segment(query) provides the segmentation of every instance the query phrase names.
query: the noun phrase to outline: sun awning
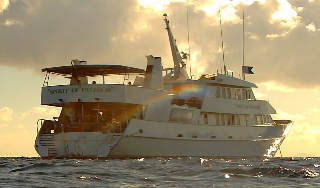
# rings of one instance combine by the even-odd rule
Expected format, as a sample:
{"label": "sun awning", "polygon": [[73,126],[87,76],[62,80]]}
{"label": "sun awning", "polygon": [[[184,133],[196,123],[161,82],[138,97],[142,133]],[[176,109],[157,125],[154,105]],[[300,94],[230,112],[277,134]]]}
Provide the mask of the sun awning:
{"label": "sun awning", "polygon": [[144,74],[145,70],[138,68],[131,67],[119,65],[75,65],[73,66],[63,66],[47,68],[42,69],[42,72],[46,72],[65,76],[67,75],[88,76],[104,75],[113,74],[120,74],[118,75],[127,74]]}

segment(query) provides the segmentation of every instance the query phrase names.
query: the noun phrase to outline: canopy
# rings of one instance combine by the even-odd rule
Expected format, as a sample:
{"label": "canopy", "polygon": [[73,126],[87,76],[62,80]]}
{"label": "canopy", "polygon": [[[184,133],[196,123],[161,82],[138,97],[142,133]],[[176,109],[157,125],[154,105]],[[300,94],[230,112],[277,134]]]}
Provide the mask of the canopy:
{"label": "canopy", "polygon": [[131,74],[135,73],[139,74],[144,74],[145,70],[138,68],[131,67],[119,65],[75,65],[73,66],[63,66],[47,68],[42,69],[42,72],[47,72],[60,75],[67,75],[88,76],[105,75],[110,74]]}

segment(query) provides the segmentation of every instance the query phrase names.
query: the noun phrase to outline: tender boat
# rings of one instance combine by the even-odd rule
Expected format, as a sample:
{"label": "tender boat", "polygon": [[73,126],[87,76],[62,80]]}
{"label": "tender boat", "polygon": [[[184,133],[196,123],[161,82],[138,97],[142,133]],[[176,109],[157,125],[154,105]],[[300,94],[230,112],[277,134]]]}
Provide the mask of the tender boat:
{"label": "tender boat", "polygon": [[[163,69],[161,57],[147,56],[147,65],[145,70],[138,68],[120,65],[89,65],[86,61],[74,59],[69,66],[62,66],[41,69],[46,73],[41,95],[41,104],[62,108],[59,117],[55,117],[51,120],[39,119],[37,125],[37,136],[35,142],[35,149],[42,158],[133,158],[168,157],[273,157],[288,133],[293,124],[292,120],[273,120],[271,115],[276,113],[275,109],[270,105],[268,101],[256,99],[252,90],[256,85],[252,83],[225,73],[220,73],[203,75],[198,79],[191,79],[187,72],[185,63],[179,52],[170,27],[167,17],[164,18],[172,52],[174,67]],[[51,74],[63,76],[70,80],[70,84],[64,85],[49,85]],[[123,75],[123,83],[111,84],[104,81],[111,75]],[[101,83],[88,81],[100,77]],[[130,77],[134,79],[129,83]]]}

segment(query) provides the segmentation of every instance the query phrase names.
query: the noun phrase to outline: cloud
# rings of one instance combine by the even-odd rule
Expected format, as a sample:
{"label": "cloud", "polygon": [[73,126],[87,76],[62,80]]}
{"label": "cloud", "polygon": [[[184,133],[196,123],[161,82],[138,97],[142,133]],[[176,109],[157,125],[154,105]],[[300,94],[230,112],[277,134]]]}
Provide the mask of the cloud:
{"label": "cloud", "polygon": [[9,4],[9,0],[0,0],[0,13],[1,13],[8,8]]}
{"label": "cloud", "polygon": [[0,109],[0,121],[12,121],[13,119],[13,109],[11,109],[8,107],[4,107]]}
{"label": "cloud", "polygon": [[256,98],[256,99],[261,100],[268,100],[268,95],[266,94],[257,92],[255,89],[253,89],[254,95]]}
{"label": "cloud", "polygon": [[54,116],[58,116],[60,112],[59,112],[57,108],[55,108],[44,106],[40,106],[42,107],[35,107],[32,109],[24,113],[21,113],[21,114],[20,118],[23,119],[27,117],[27,116],[34,115],[41,115],[44,116],[40,118],[43,118],[48,117],[52,118]]}
{"label": "cloud", "polygon": [[285,27],[293,28],[297,26],[300,21],[300,18],[297,13],[297,8],[295,8],[286,0],[278,0],[279,4],[278,10],[272,14],[272,18],[271,23],[274,23],[278,21],[282,26],[287,26]]}
{"label": "cloud", "polygon": [[[162,1],[132,1],[128,0],[110,1],[62,0],[60,1],[9,1],[2,1],[2,10],[6,9],[0,16],[0,24],[1,33],[0,38],[1,42],[0,46],[2,54],[0,60],[3,66],[23,68],[31,68],[37,71],[41,68],[68,64],[70,60],[75,58],[88,60],[88,64],[125,64],[129,66],[144,68],[146,62],[145,55],[162,56],[164,68],[173,65],[168,39],[162,14],[168,12],[172,29],[180,50],[186,52],[190,51],[193,65],[192,72],[198,72],[197,67],[205,67],[206,73],[216,73],[224,64],[237,75],[241,73],[242,55],[244,54],[244,63],[255,67],[255,75],[249,78],[262,83],[274,82],[286,88],[320,88],[318,82],[320,76],[317,72],[320,66],[317,62],[320,57],[320,53],[314,53],[320,39],[319,30],[320,20],[317,15],[320,10],[320,1],[291,1],[281,0],[259,1],[247,1],[245,6],[239,1],[225,1],[221,4],[208,0],[194,1],[170,0]],[[243,14],[245,18],[244,52],[243,54],[242,18]],[[221,27],[225,55],[222,59],[221,43]],[[222,15],[222,25],[220,26],[218,10],[220,5]],[[188,8],[188,25],[186,16]]]}
{"label": "cloud", "polygon": [[269,81],[271,82],[260,83],[257,85],[262,85],[266,86],[267,90],[278,90],[284,92],[291,92],[296,90],[297,89],[286,87],[288,86],[280,85],[279,84],[279,83],[273,81]]}
{"label": "cloud", "polygon": [[317,30],[314,24],[312,23],[311,23],[305,27],[310,31],[315,32]]}
{"label": "cloud", "polygon": [[22,23],[18,20],[8,19],[4,21],[6,22],[2,23],[7,26],[18,25],[22,25]]}
{"label": "cloud", "polygon": [[286,119],[295,121],[296,120],[300,120],[305,119],[305,116],[304,116],[300,114],[291,114],[283,111],[279,109],[277,109],[277,113],[278,114],[274,115],[277,119]]}

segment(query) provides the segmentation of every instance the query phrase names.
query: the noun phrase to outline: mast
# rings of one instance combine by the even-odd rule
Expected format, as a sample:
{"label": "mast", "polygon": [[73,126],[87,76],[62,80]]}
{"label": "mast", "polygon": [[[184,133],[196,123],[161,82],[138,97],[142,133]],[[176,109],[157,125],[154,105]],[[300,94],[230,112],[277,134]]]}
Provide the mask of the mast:
{"label": "mast", "polygon": [[[175,40],[172,33],[171,29],[169,25],[169,21],[167,18],[167,14],[164,14],[165,19],[164,20],[166,24],[166,31],[167,29],[170,44],[172,55],[173,60],[174,64],[174,74],[173,79],[176,80],[185,80],[189,79],[189,77],[186,70],[186,63],[183,61],[179,51]],[[181,67],[180,65],[181,63]]]}

